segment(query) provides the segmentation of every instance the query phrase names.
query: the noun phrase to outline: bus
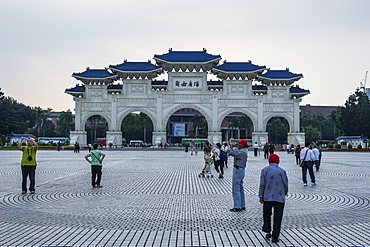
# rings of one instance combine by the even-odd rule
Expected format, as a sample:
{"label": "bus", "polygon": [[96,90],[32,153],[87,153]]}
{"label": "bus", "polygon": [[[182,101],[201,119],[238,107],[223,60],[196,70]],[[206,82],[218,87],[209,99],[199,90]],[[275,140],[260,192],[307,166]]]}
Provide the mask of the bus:
{"label": "bus", "polygon": [[96,138],[96,143],[100,145],[101,146],[105,146],[106,144],[106,138]]}
{"label": "bus", "polygon": [[193,143],[195,144],[199,144],[208,142],[208,139],[201,139],[187,138],[183,138],[182,140],[182,144],[188,143],[189,144]]}
{"label": "bus", "polygon": [[56,145],[59,142],[64,145],[69,145],[70,140],[68,139],[70,138],[64,137],[39,137],[38,140],[39,143],[42,144],[46,144],[51,145],[55,143]]}

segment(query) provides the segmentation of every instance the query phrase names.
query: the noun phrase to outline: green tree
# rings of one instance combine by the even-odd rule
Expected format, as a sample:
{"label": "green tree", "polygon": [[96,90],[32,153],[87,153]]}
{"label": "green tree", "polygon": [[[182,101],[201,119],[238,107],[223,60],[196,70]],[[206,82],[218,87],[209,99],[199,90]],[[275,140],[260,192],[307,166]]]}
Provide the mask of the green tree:
{"label": "green tree", "polygon": [[339,107],[336,109],[338,112],[335,117],[337,118],[337,126],[340,128],[344,135],[365,135],[370,136],[370,102],[368,97],[363,91],[357,90],[354,94],[350,95],[348,99],[345,103],[345,107]]}
{"label": "green tree", "polygon": [[275,144],[282,144],[287,142],[287,134],[289,130],[289,125],[286,119],[281,117],[273,117],[268,121],[267,125],[267,129],[269,140],[275,142]]}
{"label": "green tree", "polygon": [[206,125],[206,121],[204,117],[202,115],[196,114],[189,120],[193,123],[193,126],[195,130],[195,138],[198,138],[199,136],[200,129],[204,129]]}
{"label": "green tree", "polygon": [[152,140],[153,125],[150,119],[146,114],[142,113],[137,114],[135,113],[131,113],[126,116],[122,122],[121,127],[122,132],[127,141],[134,140],[142,140],[146,139],[147,142]]}
{"label": "green tree", "polygon": [[322,140],[321,133],[318,128],[314,127],[313,128],[310,124],[305,130],[305,140],[311,142],[316,142],[320,140]]}
{"label": "green tree", "polygon": [[72,118],[72,113],[70,109],[66,110],[68,111],[62,111],[60,115],[57,120],[57,131],[56,135],[60,137],[69,137],[71,131],[73,127]]}

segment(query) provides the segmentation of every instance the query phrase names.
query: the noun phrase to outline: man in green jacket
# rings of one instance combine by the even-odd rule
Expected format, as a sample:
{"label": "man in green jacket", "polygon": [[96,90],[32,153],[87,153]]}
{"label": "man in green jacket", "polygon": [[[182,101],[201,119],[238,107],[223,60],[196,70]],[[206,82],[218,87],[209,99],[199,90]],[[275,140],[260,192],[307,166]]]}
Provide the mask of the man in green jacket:
{"label": "man in green jacket", "polygon": [[36,163],[36,153],[38,148],[38,144],[35,142],[33,138],[29,137],[27,139],[27,146],[22,146],[23,141],[25,137],[21,137],[19,144],[18,142],[18,147],[22,152],[21,166],[22,178],[22,192],[20,193],[24,194],[27,193],[27,179],[28,177],[30,181],[30,185],[29,189],[31,194],[35,194],[35,172],[37,164]]}

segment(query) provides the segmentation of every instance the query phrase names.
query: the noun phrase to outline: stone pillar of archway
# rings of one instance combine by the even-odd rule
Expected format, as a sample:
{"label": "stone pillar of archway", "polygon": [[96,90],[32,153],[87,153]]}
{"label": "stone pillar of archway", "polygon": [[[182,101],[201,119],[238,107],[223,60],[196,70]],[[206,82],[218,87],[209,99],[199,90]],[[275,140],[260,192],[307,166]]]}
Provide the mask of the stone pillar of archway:
{"label": "stone pillar of archway", "polygon": [[122,132],[107,131],[106,134],[106,143],[108,146],[110,142],[111,143],[114,145],[121,146],[122,144]]}
{"label": "stone pillar of archway", "polygon": [[289,144],[291,144],[298,145],[298,144],[302,146],[300,147],[304,147],[305,141],[305,133],[299,132],[295,132],[297,133],[288,133],[288,137],[287,140]]}
{"label": "stone pillar of archway", "polygon": [[82,103],[80,98],[78,98],[74,97],[75,105],[75,120],[74,118],[75,126],[75,131],[71,131],[70,134],[70,145],[74,145],[77,141],[80,145],[84,146],[87,145],[87,132],[85,131],[84,130],[81,123],[81,109]]}
{"label": "stone pillar of archway", "polygon": [[222,132],[214,131],[212,132],[208,132],[208,139],[209,143],[214,144],[218,143],[222,143]]}
{"label": "stone pillar of archway", "polygon": [[268,132],[264,132],[260,131],[261,132],[253,132],[252,135],[252,146],[256,141],[257,143],[257,144],[261,146],[262,145],[264,145],[267,141],[268,143]]}
{"label": "stone pillar of archway", "polygon": [[85,131],[71,131],[70,134],[70,145],[74,145],[77,141],[81,146],[83,146],[87,145],[87,132]]}
{"label": "stone pillar of archway", "polygon": [[157,146],[161,143],[163,144],[167,142],[166,137],[166,132],[151,132],[153,133],[152,140],[152,144],[153,146]]}

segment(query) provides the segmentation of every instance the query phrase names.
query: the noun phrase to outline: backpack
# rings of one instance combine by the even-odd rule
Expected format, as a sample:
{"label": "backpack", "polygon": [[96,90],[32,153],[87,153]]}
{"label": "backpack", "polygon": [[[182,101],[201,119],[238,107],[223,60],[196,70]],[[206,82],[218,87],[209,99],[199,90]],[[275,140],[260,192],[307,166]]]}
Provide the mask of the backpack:
{"label": "backpack", "polygon": [[220,149],[220,160],[225,161],[227,160],[227,153],[224,151]]}

